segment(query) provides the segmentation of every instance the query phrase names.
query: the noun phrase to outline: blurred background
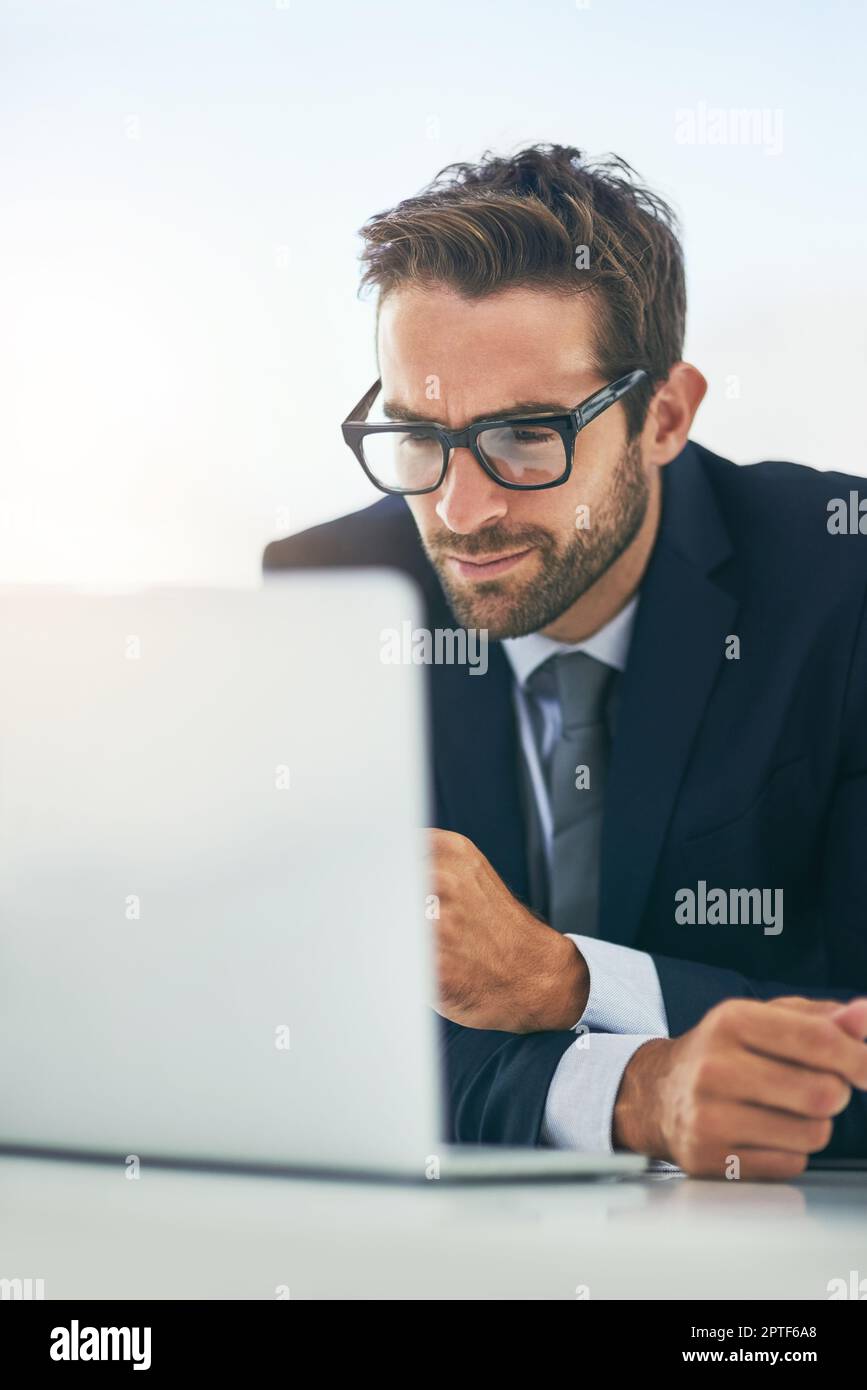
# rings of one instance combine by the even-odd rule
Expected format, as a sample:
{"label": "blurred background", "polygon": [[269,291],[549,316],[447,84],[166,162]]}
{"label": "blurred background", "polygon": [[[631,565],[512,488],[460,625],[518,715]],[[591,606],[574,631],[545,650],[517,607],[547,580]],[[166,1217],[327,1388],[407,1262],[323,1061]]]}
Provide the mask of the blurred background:
{"label": "blurred background", "polygon": [[711,383],[692,437],[739,462],[779,457],[867,476],[860,418],[865,363],[864,258],[867,205],[861,146],[865,8],[860,0],[704,6],[673,0],[650,6],[635,0],[370,0],[364,5],[281,0],[0,0],[0,117],[3,145],[0,228],[0,581],[257,584],[265,541],[377,500],[340,437],[339,422],[374,378],[373,302],[357,299],[357,230],[367,217],[416,192],[445,164],[543,140],[574,144],[590,154],[618,153],[675,206],[684,223],[690,302],[686,353]]}

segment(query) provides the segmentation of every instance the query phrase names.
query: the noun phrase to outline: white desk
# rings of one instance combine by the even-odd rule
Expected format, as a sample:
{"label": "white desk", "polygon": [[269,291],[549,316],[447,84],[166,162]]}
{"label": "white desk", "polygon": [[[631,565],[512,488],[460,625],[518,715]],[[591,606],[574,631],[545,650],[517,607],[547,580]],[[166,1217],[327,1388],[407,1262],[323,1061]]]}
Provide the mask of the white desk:
{"label": "white desk", "polygon": [[831,1278],[867,1277],[867,1173],[814,1173],[787,1185],[692,1181],[678,1176],[585,1183],[447,1187],[435,1182],[419,1187],[144,1169],[138,1181],[128,1181],[121,1166],[0,1156],[0,1278],[44,1278],[46,1298],[274,1299],[277,1286],[288,1285],[291,1298],[464,1298],[575,1299],[578,1286],[587,1285],[590,1298],[826,1299]]}

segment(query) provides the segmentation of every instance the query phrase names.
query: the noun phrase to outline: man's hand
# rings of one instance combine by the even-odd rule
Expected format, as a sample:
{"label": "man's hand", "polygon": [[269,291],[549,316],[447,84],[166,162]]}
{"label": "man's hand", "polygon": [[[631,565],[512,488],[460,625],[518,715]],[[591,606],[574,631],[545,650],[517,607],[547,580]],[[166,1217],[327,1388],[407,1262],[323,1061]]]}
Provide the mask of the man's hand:
{"label": "man's hand", "polygon": [[675,1039],[656,1039],[641,1046],[627,1065],[614,1109],[613,1145],[671,1161],[693,1176],[726,1177],[733,1156],[738,1158],[740,1178],[793,1178],[805,1170],[810,1155],[824,1149],[832,1136],[833,1118],[847,1106],[854,1087],[867,1090],[867,999],[847,1004],[790,997],[763,1002],[733,998],[715,1006],[692,1030]]}
{"label": "man's hand", "polygon": [[438,1012],[450,1020],[468,1027],[520,1033],[572,1028],[586,1008],[590,974],[575,944],[545,924],[513,897],[484,856],[469,839],[457,834],[436,829],[430,831],[432,889],[439,900],[439,917],[436,921],[439,986]]}

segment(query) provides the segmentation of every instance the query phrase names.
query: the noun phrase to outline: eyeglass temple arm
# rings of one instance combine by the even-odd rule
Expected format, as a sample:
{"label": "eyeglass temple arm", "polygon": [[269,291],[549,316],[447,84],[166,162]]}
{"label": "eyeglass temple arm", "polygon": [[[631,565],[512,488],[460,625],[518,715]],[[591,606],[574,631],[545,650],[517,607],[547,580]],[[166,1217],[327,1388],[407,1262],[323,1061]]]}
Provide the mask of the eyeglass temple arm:
{"label": "eyeglass temple arm", "polygon": [[367,414],[381,387],[381,379],[378,378],[373,385],[350,411],[343,423],[350,423],[354,421],[362,421],[366,419]]}
{"label": "eyeglass temple arm", "polygon": [[585,425],[618,400],[641,381],[648,377],[648,373],[643,369],[636,369],[603,388],[592,396],[580,409],[581,424]]}

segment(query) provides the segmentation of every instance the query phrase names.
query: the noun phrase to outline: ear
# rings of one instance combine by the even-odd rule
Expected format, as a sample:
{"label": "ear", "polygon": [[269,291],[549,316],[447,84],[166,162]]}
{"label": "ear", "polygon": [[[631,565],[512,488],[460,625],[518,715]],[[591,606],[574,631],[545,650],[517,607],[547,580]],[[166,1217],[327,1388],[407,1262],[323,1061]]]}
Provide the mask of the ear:
{"label": "ear", "polygon": [[707,381],[696,367],[680,361],[671,370],[667,379],[657,389],[651,401],[642,433],[642,453],[646,462],[660,466],[667,464],[679,454],[686,444],[694,417],[707,390]]}

